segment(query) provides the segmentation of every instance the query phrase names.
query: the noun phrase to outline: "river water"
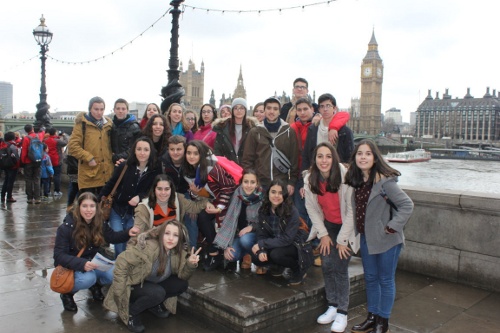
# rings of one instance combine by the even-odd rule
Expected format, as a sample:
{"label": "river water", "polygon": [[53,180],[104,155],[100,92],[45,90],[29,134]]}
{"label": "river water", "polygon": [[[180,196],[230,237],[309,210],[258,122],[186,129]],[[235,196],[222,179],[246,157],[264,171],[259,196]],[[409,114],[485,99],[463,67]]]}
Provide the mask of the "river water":
{"label": "river water", "polygon": [[469,191],[483,193],[491,193],[500,194],[500,162],[494,161],[458,160],[433,159],[427,162],[413,163],[388,163],[394,168],[400,171],[402,175],[399,179],[399,184],[407,186],[419,186],[442,190],[450,189],[448,190]]}

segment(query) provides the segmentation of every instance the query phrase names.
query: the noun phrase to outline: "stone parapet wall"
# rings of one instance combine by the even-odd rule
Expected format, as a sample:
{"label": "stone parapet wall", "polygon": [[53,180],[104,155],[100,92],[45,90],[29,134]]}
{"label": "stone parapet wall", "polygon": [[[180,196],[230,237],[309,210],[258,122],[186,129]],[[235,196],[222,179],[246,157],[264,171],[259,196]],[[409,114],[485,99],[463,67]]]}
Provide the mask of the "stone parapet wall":
{"label": "stone parapet wall", "polygon": [[500,195],[446,190],[437,190],[420,187],[404,187],[405,192],[412,198],[415,205],[413,214],[405,229],[406,245],[401,255],[398,268],[451,281],[474,286],[494,291],[500,291]]}

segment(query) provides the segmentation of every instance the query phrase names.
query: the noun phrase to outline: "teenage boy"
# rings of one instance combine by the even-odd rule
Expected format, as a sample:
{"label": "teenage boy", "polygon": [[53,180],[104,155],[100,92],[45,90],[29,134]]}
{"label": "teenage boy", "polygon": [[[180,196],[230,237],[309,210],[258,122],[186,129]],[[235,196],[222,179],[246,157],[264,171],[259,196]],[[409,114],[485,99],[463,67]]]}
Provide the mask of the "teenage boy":
{"label": "teenage boy", "polygon": [[129,150],[135,141],[141,134],[141,130],[138,122],[134,115],[129,114],[129,103],[124,99],[120,98],[115,101],[114,107],[113,112],[114,110],[113,124],[111,132],[111,143],[113,155],[113,163],[115,163],[119,160],[126,160],[129,154]]}

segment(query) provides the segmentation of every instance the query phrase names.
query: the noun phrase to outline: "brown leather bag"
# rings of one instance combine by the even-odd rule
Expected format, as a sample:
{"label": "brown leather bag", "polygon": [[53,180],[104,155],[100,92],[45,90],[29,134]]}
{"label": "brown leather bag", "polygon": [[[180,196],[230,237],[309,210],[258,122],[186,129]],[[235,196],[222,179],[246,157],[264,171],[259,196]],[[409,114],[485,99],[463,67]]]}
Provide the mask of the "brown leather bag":
{"label": "brown leather bag", "polygon": [[121,173],[110,194],[100,201],[100,206],[103,217],[105,221],[109,220],[113,202],[113,198],[117,188],[119,185],[127,169],[128,165],[127,166],[126,164]]}
{"label": "brown leather bag", "polygon": [[[51,276],[50,281],[50,288],[55,292],[63,294],[70,293],[74,287],[74,271],[70,269],[64,267],[59,264],[54,270]],[[78,253],[77,257],[81,256],[85,248],[82,248]]]}

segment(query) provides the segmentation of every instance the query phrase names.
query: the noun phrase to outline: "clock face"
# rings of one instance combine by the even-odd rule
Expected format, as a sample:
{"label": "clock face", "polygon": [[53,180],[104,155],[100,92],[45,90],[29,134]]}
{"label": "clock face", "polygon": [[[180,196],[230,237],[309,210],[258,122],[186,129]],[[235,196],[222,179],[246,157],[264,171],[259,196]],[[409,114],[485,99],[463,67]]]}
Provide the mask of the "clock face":
{"label": "clock face", "polygon": [[377,68],[377,76],[380,77],[382,76],[382,69],[381,68]]}
{"label": "clock face", "polygon": [[365,67],[364,70],[364,76],[370,76],[371,74],[371,67]]}

